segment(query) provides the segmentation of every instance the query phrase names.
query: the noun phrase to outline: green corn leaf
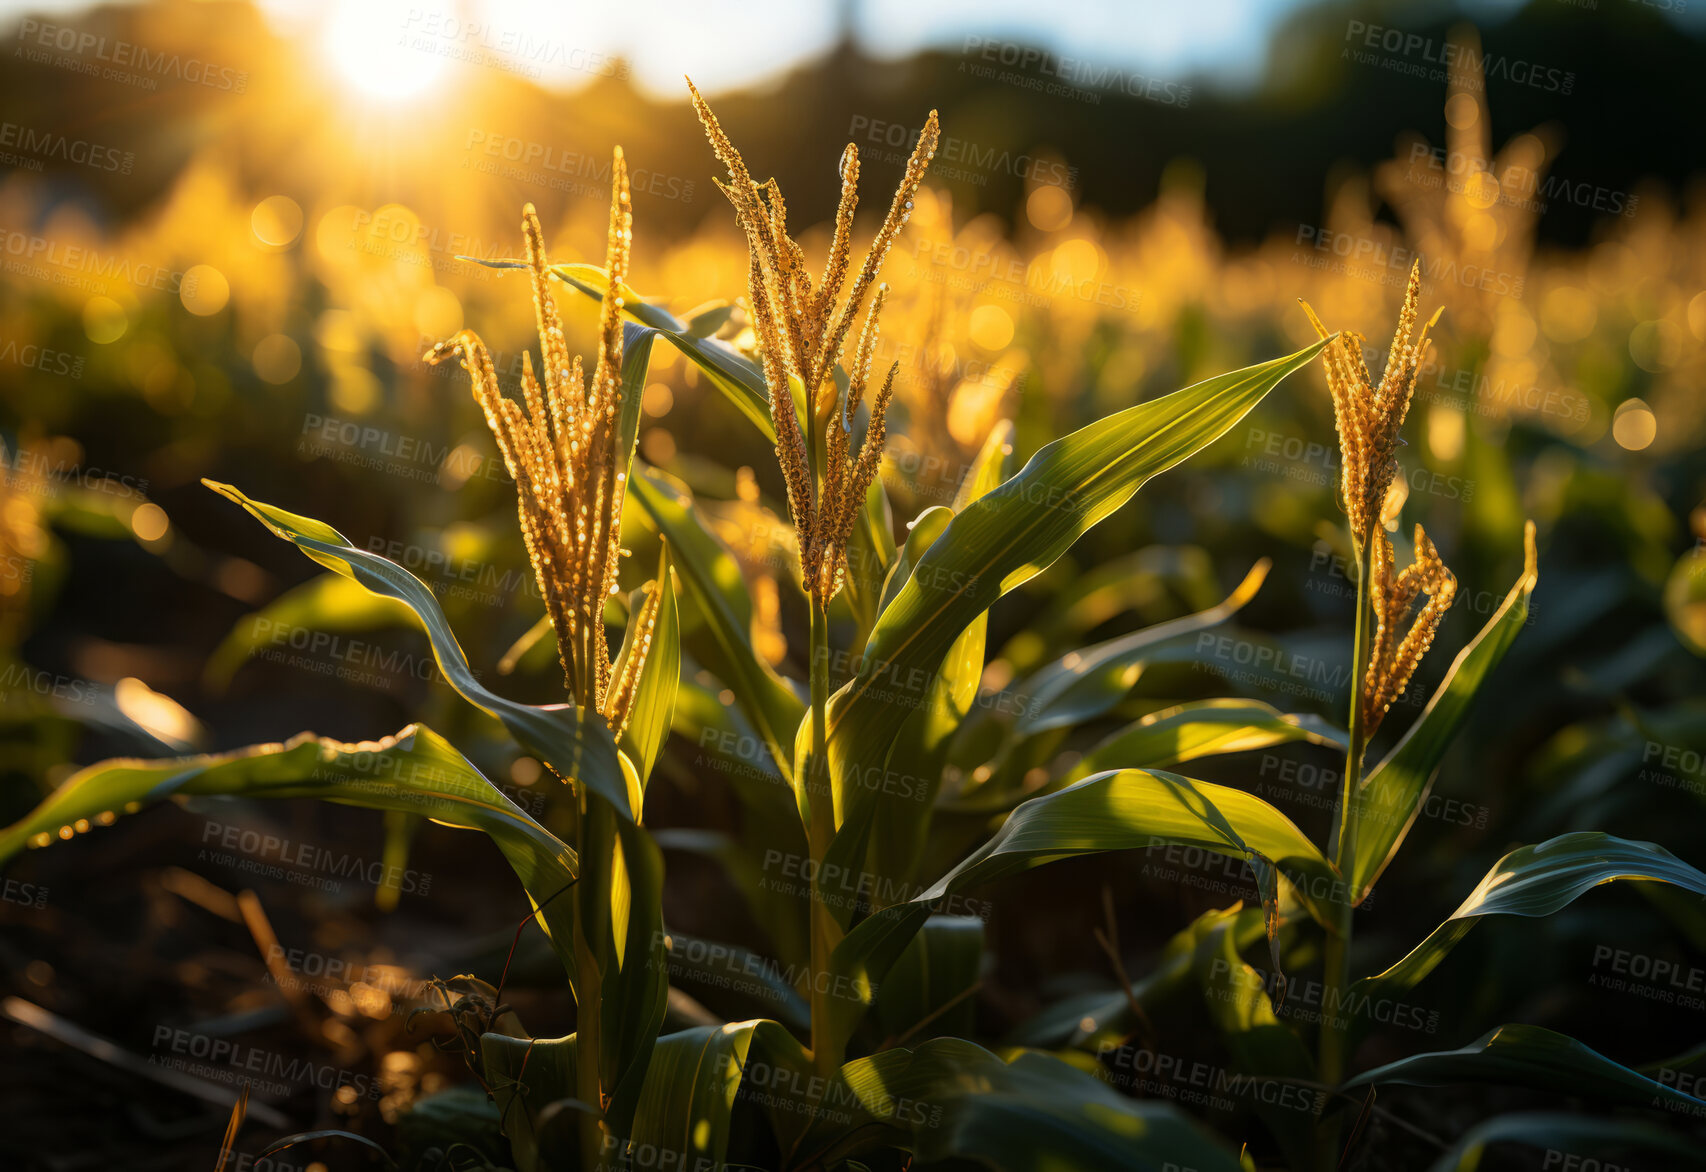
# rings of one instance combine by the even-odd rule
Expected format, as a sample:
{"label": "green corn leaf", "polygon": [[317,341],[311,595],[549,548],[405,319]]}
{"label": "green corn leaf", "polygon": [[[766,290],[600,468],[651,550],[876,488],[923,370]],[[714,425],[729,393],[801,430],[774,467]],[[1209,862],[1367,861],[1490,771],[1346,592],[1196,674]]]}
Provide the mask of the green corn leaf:
{"label": "green corn leaf", "polygon": [[624,473],[630,473],[637,442],[643,399],[651,352],[657,332],[625,322],[623,328],[624,337],[621,376],[622,381],[615,448],[622,462],[619,466]]}
{"label": "green corn leaf", "polygon": [[[692,322],[682,321],[623,286],[624,312],[649,330],[664,336],[707,375],[711,382],[770,442],[775,443],[774,427],[770,416],[768,392],[761,369],[729,345],[707,335],[721,324],[709,325],[704,315]],[[608,273],[599,267],[582,264],[552,265],[553,275],[595,300],[601,300],[608,285]],[[480,262],[498,268],[525,267],[524,261]]]}
{"label": "green corn leaf", "polygon": [[635,1166],[645,1166],[654,1153],[665,1153],[670,1167],[724,1169],[736,1098],[750,1075],[758,1088],[776,1085],[769,1069],[778,1052],[790,1055],[789,1070],[809,1070],[810,1065],[797,1041],[777,1022],[762,1019],[713,1027],[700,1027],[659,1038],[648,1069],[645,1087],[627,1135],[630,1142],[623,1146],[636,1154]]}
{"label": "green corn leaf", "polygon": [[405,602],[425,627],[441,672],[465,700],[500,720],[518,741],[565,778],[571,778],[613,812],[609,827],[596,817],[586,821],[597,835],[599,870],[583,874],[574,896],[599,959],[603,990],[600,1064],[604,1084],[614,1097],[607,1110],[618,1121],[637,1096],[651,1044],[663,1022],[668,986],[662,967],[661,854],[637,821],[638,776],[631,761],[619,753],[602,715],[568,705],[536,707],[509,700],[486,689],[475,676],[434,597],[423,583],[386,559],[356,548],[331,526],[249,499],[233,487],[207,482],[316,561],[373,591]]}
{"label": "green corn leaf", "polygon": [[1272,563],[1262,558],[1239,585],[1219,606],[1152,626],[1073,652],[1037,671],[1015,688],[1025,703],[1024,712],[1014,726],[1013,738],[1021,739],[1049,730],[1082,724],[1110,711],[1130,692],[1148,659],[1160,645],[1190,636],[1225,621],[1247,604],[1264,582]]}
{"label": "green corn leaf", "polygon": [[[599,829],[614,831],[613,839],[587,843],[581,882],[577,887],[583,925],[598,925],[597,950],[602,976],[600,1083],[611,1095],[605,1109],[611,1127],[626,1128],[640,1095],[653,1047],[664,1023],[669,993],[662,907],[664,872],[661,850],[643,826],[607,816]],[[595,870],[594,857],[603,863]]]}
{"label": "green corn leaf", "polygon": [[[938,796],[950,741],[976,703],[985,664],[988,615],[982,612],[968,624],[948,650],[926,703],[905,722],[887,760],[903,762],[910,781],[905,786],[883,785],[873,797],[872,826],[865,863],[867,873],[904,885],[912,881],[932,825],[932,809]],[[1013,425],[1005,419],[993,428],[956,494],[952,511],[961,512],[1004,482],[1011,473]],[[934,518],[927,531],[923,518],[913,528],[895,575],[906,574],[947,525],[947,510],[932,510],[923,516]],[[894,900],[880,892],[871,901],[878,908]]]}
{"label": "green corn leaf", "polygon": [[1623,1159],[1626,1153],[1637,1151],[1660,1157],[1665,1161],[1651,1167],[1687,1167],[1698,1161],[1701,1152],[1696,1141],[1644,1122],[1557,1112],[1526,1112],[1496,1116],[1471,1127],[1432,1167],[1431,1172],[1478,1172],[1488,1148],[1500,1144],[1520,1144],[1556,1154],[1562,1147],[1573,1157],[1584,1157],[1571,1166],[1586,1172],[1611,1172],[1632,1166]]}
{"label": "green corn leaf", "polygon": [[689,312],[685,320],[687,332],[695,337],[704,338],[712,336],[726,324],[732,316],[734,306],[726,301],[714,301]]}
{"label": "green corn leaf", "polygon": [[1632,1106],[1696,1110],[1706,1106],[1705,1101],[1655,1081],[1596,1052],[1573,1038],[1533,1025],[1514,1024],[1497,1027],[1473,1043],[1456,1050],[1418,1054],[1372,1069],[1345,1082],[1347,1092],[1366,1086],[1402,1085],[1436,1087],[1483,1083],[1505,1086],[1522,1086]]}
{"label": "green corn leaf", "polygon": [[908,535],[892,563],[884,582],[879,611],[886,609],[910,578],[919,561],[946,529],[955,515],[950,507],[937,505],[925,509],[908,525]]}
{"label": "green corn leaf", "polygon": [[1098,775],[1055,793],[1020,804],[993,837],[920,896],[921,901],[940,899],[969,887],[1063,858],[1171,843],[1193,846],[1228,857],[1263,859],[1277,866],[1298,888],[1303,901],[1326,923],[1338,876],[1316,846],[1283,814],[1264,801],[1241,790],[1156,770],[1126,769]]}
{"label": "green corn leaf", "polygon": [[1170,1105],[1128,1098],[1093,1076],[1048,1055],[1023,1051],[1009,1063],[969,1042],[943,1037],[909,1050],[891,1050],[846,1064],[842,1072],[846,1085],[872,1119],[897,1132],[920,1162],[967,1161],[1001,1170],[1055,1169],[1061,1172],[1101,1172],[1113,1168],[1150,1172],[1190,1167],[1201,1172],[1241,1172],[1238,1158]]}
{"label": "green corn leaf", "polygon": [[929,549],[892,602],[884,609],[867,644],[858,674],[832,696],[828,712],[829,754],[838,825],[857,822],[869,792],[849,779],[883,768],[889,746],[908,715],[926,701],[942,663],[961,632],[1002,595],[1041,571],[1066,551],[1080,535],[1125,503],[1149,478],[1172,467],[1224,434],[1282,379],[1314,359],[1322,342],[1290,356],[1209,380],[1106,418],[1043,447],[1018,474],[968,506]]}
{"label": "green corn leaf", "polygon": [[1164,768],[1203,757],[1249,751],[1300,741],[1344,749],[1346,734],[1312,714],[1285,714],[1259,701],[1228,698],[1192,702],[1145,716],[1099,742],[1067,773],[1068,782],[1110,768]]}
{"label": "green corn leaf", "polygon": [[1537,582],[1533,522],[1525,530],[1525,570],[1481,633],[1460,653],[1419,718],[1376,769],[1363,782],[1358,834],[1352,879],[1357,901],[1361,902],[1390,863],[1426,801],[1437,767],[1473,706],[1475,697],[1526,623],[1529,598]]}
{"label": "green corn leaf", "polygon": [[576,1038],[572,1035],[556,1039],[518,1038],[499,1033],[485,1033],[480,1038],[480,1056],[483,1077],[499,1113],[518,1172],[547,1172],[551,1169],[573,1167],[578,1159],[576,1139],[578,1126],[596,1116],[596,1109],[575,1099],[576,1073]]}
{"label": "green corn leaf", "polygon": [[1395,998],[1418,984],[1483,917],[1491,915],[1550,916],[1599,884],[1622,880],[1668,884],[1706,896],[1706,875],[1654,844],[1622,839],[1600,832],[1575,832],[1514,850],[1499,860],[1454,914],[1395,965],[1380,974],[1354,983],[1350,994],[1355,1000]]}
{"label": "green corn leaf", "polygon": [[984,922],[973,916],[931,916],[900,956],[880,986],[874,1008],[874,1017],[887,1045],[908,1044],[939,1036],[965,1036],[972,1033],[975,1015],[974,993],[981,979],[984,944]]}
{"label": "green corn leaf", "polygon": [[531,706],[504,698],[486,688],[473,672],[432,592],[423,583],[393,562],[356,547],[331,526],[252,499],[230,485],[204,480],[209,487],[241,505],[277,536],[296,545],[310,559],[354,581],[374,593],[399,600],[411,609],[426,631],[437,662],[447,682],[468,702],[498,719],[521,744],[564,777],[573,779],[609,802],[622,818],[632,823],[635,817],[612,737],[601,715],[581,712],[572,705]]}
{"label": "green corn leaf", "polygon": [[1009,665],[1015,676],[1028,674],[1049,659],[1087,642],[1090,631],[1129,611],[1146,610],[1181,599],[1190,611],[1211,607],[1221,595],[1209,553],[1200,547],[1147,546],[1096,565],[1080,567],[1057,563],[1046,583],[1049,589],[1037,616],[1001,648],[998,657]]}
{"label": "green corn leaf", "polygon": [[1330,863],[1293,823],[1269,804],[1243,791],[1158,771],[1124,770],[1094,776],[1063,790],[1020,804],[995,835],[918,897],[870,915],[845,935],[832,954],[831,970],[849,995],[832,999],[832,1029],[849,1038],[873,992],[936,906],[969,888],[1063,858],[1176,843],[1251,862],[1260,877],[1265,866],[1285,875],[1300,901],[1324,927],[1332,924],[1332,900],[1342,897],[1342,883]]}
{"label": "green corn leaf", "polygon": [[893,514],[881,477],[876,477],[868,488],[864,508],[860,510],[848,542],[846,575],[842,594],[857,626],[853,647],[861,648],[879,613],[882,587],[897,556],[893,536]]}
{"label": "green corn leaf", "polygon": [[651,591],[661,591],[657,617],[650,638],[649,648],[636,689],[629,721],[618,746],[635,766],[642,791],[669,734],[681,675],[680,629],[673,568],[670,563],[668,542],[663,543],[657,578],[630,595],[630,621],[622,646],[612,668],[612,678],[620,678],[641,634],[633,618],[641,613]]}
{"label": "green corn leaf", "polygon": [[[686,990],[715,1010],[731,1004],[757,1004],[792,1027],[809,1030],[809,1007],[788,978],[795,974],[774,961],[739,945],[700,939],[671,929],[665,940],[665,958],[674,986]],[[707,850],[709,843],[691,841],[701,836],[716,838],[715,832],[659,830],[658,839],[663,848]]]}
{"label": "green corn leaf", "polygon": [[422,816],[442,824],[484,831],[499,847],[536,906],[546,905],[540,917],[556,951],[572,975],[572,901],[556,897],[574,883],[578,872],[574,852],[503,795],[444,739],[423,725],[413,724],[381,741],[348,743],[303,734],[283,744],[259,745],[227,753],[158,760],[117,759],[96,764],[74,774],[26,817],[0,833],[0,864],[28,845],[44,845],[90,824],[104,824],[121,814],[164,799],[211,795],[284,798],[311,797],[342,804]]}
{"label": "green corn leaf", "polygon": [[1238,1074],[1249,1080],[1242,1086],[1256,1113],[1273,1134],[1293,1167],[1307,1167],[1314,1142],[1316,1093],[1301,1085],[1315,1080],[1315,1066],[1304,1043],[1292,1029],[1278,1020],[1265,978],[1240,957],[1239,936],[1249,937],[1262,929],[1261,909],[1247,909],[1212,926],[1199,942],[1195,963],[1206,1010],[1226,1045]]}
{"label": "green corn leaf", "polygon": [[772,755],[775,764],[792,783],[793,738],[806,708],[792,690],[755,652],[751,643],[751,607],[745,586],[732,554],[698,521],[688,492],[655,470],[637,466],[628,491],[655,528],[669,543],[684,587],[695,602],[715,640],[718,659],[705,664],[733,690],[746,715]]}
{"label": "green corn leaf", "polygon": [[1074,1048],[1100,1052],[1118,1044],[1139,1030],[1144,1021],[1131,1009],[1134,999],[1146,1016],[1154,1013],[1157,1007],[1182,994],[1192,982],[1196,971],[1198,950],[1203,940],[1223,923],[1231,920],[1232,947],[1241,952],[1265,937],[1265,926],[1260,915],[1247,915],[1236,905],[1228,910],[1210,910],[1172,937],[1145,974],[1132,982],[1130,993],[1120,990],[1094,992],[1072,996],[1046,1008],[1014,1030],[1007,1039],[1011,1045],[1051,1049]]}

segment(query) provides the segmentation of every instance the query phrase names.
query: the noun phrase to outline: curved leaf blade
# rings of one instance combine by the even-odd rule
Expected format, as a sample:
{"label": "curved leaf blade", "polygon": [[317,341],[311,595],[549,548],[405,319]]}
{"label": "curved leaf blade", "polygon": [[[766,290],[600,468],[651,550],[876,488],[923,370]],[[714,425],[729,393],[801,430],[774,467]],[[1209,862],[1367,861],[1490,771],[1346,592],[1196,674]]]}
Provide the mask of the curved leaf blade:
{"label": "curved leaf blade", "polygon": [[[912,881],[933,821],[932,811],[939,793],[950,742],[977,701],[985,666],[988,616],[986,611],[970,621],[948,650],[925,704],[904,723],[885,762],[904,761],[910,780],[904,787],[880,785],[872,805],[872,826],[865,865],[867,873],[906,885]],[[1013,424],[1003,419],[990,433],[957,492],[952,509],[959,513],[992,490],[1010,476],[1013,452]],[[951,514],[946,510],[928,510],[915,523],[895,572],[901,581],[891,583],[896,591],[924,552],[945,529]],[[878,907],[889,901],[878,894],[872,900]]]}
{"label": "curved leaf blade", "polygon": [[[1468,1130],[1432,1167],[1431,1172],[1477,1172],[1487,1149],[1496,1144],[1522,1144],[1552,1153],[1564,1147],[1571,1158],[1602,1152],[1618,1156],[1627,1151],[1641,1151],[1683,1161],[1678,1167],[1699,1159],[1699,1147],[1691,1140],[1640,1121],[1592,1117],[1574,1113],[1525,1112],[1502,1115],[1483,1121]],[[1607,1172],[1622,1166],[1619,1162],[1599,1162],[1599,1167]],[[1584,1159],[1575,1166],[1585,1169],[1593,1167],[1593,1162]]]}
{"label": "curved leaf blade", "polygon": [[930,917],[891,969],[879,989],[874,1008],[875,1019],[889,1046],[940,1035],[965,1036],[972,1032],[975,1005],[972,996],[980,983],[984,948],[984,923],[980,918],[960,915]]}
{"label": "curved leaf blade", "polygon": [[1242,1172],[1239,1159],[1170,1105],[1127,1098],[1091,1075],[1043,1053],[1021,1052],[1010,1064],[970,1042],[943,1037],[908,1050],[891,1050],[846,1064],[841,1072],[847,1085],[873,1119],[910,1136],[908,1146],[920,1161],[970,1160],[1001,1169],[1049,1168],[1069,1172],[1102,1172],[1109,1167],[1149,1172],[1191,1167],[1202,1172]]}
{"label": "curved leaf blade", "polygon": [[574,883],[579,871],[573,851],[509,800],[444,739],[423,725],[413,724],[380,741],[348,743],[303,734],[285,743],[259,745],[231,752],[161,760],[116,759],[93,765],[74,774],[25,818],[0,832],[0,865],[27,845],[46,845],[82,824],[108,825],[117,815],[171,797],[236,796],[251,798],[313,797],[337,803],[424,816],[444,825],[484,831],[501,850],[541,913],[540,919],[569,972],[573,973],[571,900],[553,898]]}
{"label": "curved leaf blade", "polygon": [[1342,896],[1342,880],[1316,846],[1280,811],[1244,791],[1158,771],[1122,770],[1091,777],[1063,790],[1022,803],[989,841],[914,899],[872,914],[847,933],[832,953],[831,969],[849,995],[833,999],[832,1028],[849,1038],[875,991],[936,905],[970,887],[1064,858],[1173,843],[1250,861],[1264,890],[1263,876],[1275,869],[1285,876],[1310,914],[1324,926],[1332,925],[1331,901]]}
{"label": "curved leaf blade", "polygon": [[1655,1081],[1598,1053],[1573,1038],[1534,1025],[1516,1024],[1497,1027],[1474,1042],[1457,1050],[1424,1053],[1401,1059],[1353,1077],[1343,1085],[1346,1091],[1366,1086],[1401,1085],[1435,1087],[1472,1083],[1512,1084],[1634,1106],[1706,1107],[1706,1102]]}
{"label": "curved leaf blade", "polygon": [[647,1071],[646,1082],[628,1134],[630,1150],[668,1153],[668,1159],[685,1167],[724,1168],[735,1103],[752,1060],[753,1042],[799,1051],[798,1043],[777,1022],[760,1019],[714,1027],[700,1027],[659,1038]]}
{"label": "curved leaf blade", "polygon": [[1131,690],[1148,658],[1164,643],[1208,629],[1228,619],[1247,604],[1264,582],[1272,563],[1264,557],[1222,603],[1203,611],[1164,622],[1071,653],[1037,671],[1017,687],[1026,700],[1025,710],[1013,729],[1015,738],[1029,737],[1048,730],[1080,724],[1111,711]]}
{"label": "curved leaf blade", "polygon": [[806,709],[786,683],[757,654],[751,644],[751,610],[744,583],[733,556],[695,516],[691,497],[654,470],[640,467],[629,481],[629,493],[671,547],[682,582],[703,615],[714,638],[721,658],[706,665],[729,685],[754,728],[762,738],[775,763],[791,781],[795,732]]}
{"label": "curved leaf blade", "polygon": [[1391,861],[1426,801],[1437,766],[1471,710],[1474,698],[1527,622],[1529,598],[1537,582],[1534,523],[1530,521],[1525,528],[1525,568],[1505,600],[1476,638],[1460,653],[1421,715],[1377,768],[1363,782],[1356,854],[1352,876],[1357,903],[1362,901]]}
{"label": "curved leaf blade", "polygon": [[1286,714],[1260,701],[1228,698],[1191,702],[1145,716],[1110,735],[1087,752],[1068,775],[1070,781],[1111,768],[1161,768],[1209,756],[1246,752],[1299,741],[1343,749],[1346,739],[1345,734],[1313,714]]}
{"label": "curved leaf blade", "polygon": [[1483,916],[1495,915],[1542,917],[1555,913],[1595,886],[1620,880],[1665,883],[1706,897],[1706,875],[1655,844],[1622,839],[1600,832],[1575,832],[1512,851],[1498,861],[1453,915],[1393,966],[1352,986],[1351,996],[1377,999],[1402,994],[1426,977]]}
{"label": "curved leaf blade", "polygon": [[[630,620],[622,646],[612,667],[612,678],[620,679],[640,640],[647,641],[646,655],[635,690],[628,723],[618,746],[634,764],[642,792],[669,734],[681,678],[680,624],[675,593],[675,577],[667,543],[663,543],[657,578],[633,592],[630,598]],[[656,616],[649,633],[641,630],[634,618],[643,613],[654,593],[658,599]]]}
{"label": "curved leaf blade", "polygon": [[887,746],[911,712],[924,703],[948,651],[963,630],[1001,596],[1054,562],[1084,532],[1124,504],[1149,478],[1172,467],[1224,434],[1285,377],[1313,360],[1323,342],[1290,356],[1218,377],[1112,415],[1043,447],[1019,473],[962,511],[926,553],[893,602],[883,611],[865,649],[858,673],[831,698],[828,715],[829,753],[837,823],[858,822],[855,809],[865,795],[849,780],[862,768],[881,767]]}
{"label": "curved leaf blade", "polygon": [[466,701],[500,720],[516,739],[565,778],[571,778],[603,797],[628,822],[636,817],[608,727],[598,714],[581,712],[571,705],[537,707],[510,700],[488,690],[475,676],[431,590],[404,569],[375,554],[357,548],[330,525],[251,499],[233,486],[204,479],[204,484],[242,506],[277,536],[296,545],[309,558],[377,594],[396,599],[412,610],[426,631],[437,663],[445,678]]}
{"label": "curved leaf blade", "polygon": [[[771,443],[775,442],[774,426],[770,416],[768,392],[762,372],[753,362],[727,344],[707,335],[704,321],[684,322],[623,286],[624,311],[651,332],[663,335],[704,372],[713,384]],[[602,300],[609,282],[607,271],[596,266],[581,264],[553,264],[552,274],[594,300]],[[525,267],[523,261],[485,262],[491,267]]]}

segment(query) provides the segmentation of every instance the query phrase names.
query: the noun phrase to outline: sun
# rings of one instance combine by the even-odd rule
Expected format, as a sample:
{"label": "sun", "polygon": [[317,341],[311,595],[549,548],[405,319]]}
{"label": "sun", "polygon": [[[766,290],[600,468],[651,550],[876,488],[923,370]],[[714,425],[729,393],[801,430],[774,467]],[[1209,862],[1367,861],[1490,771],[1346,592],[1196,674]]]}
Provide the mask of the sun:
{"label": "sun", "polygon": [[420,9],[400,0],[341,0],[326,23],[325,49],[345,82],[367,96],[389,102],[400,102],[420,95],[442,76],[445,62],[419,28],[411,27],[411,13]]}

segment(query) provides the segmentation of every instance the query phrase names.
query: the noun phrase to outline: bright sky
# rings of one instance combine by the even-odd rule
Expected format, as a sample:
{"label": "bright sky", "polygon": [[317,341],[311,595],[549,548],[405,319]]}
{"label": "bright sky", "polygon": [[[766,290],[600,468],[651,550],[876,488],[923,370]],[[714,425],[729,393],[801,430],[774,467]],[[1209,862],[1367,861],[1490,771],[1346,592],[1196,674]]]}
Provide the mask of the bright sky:
{"label": "bright sky", "polygon": [[[527,56],[513,47],[527,42],[542,60],[625,57],[641,87],[673,97],[685,72],[707,90],[762,83],[821,53],[834,43],[849,13],[860,42],[872,53],[899,58],[925,46],[965,52],[968,38],[1043,46],[1058,55],[1174,80],[1206,69],[1234,79],[1259,67],[1264,40],[1283,16],[1303,0],[871,0],[442,0],[257,0],[280,32],[327,37],[329,50],[350,69],[385,69],[382,58],[404,37],[442,46],[449,57],[465,51]],[[0,22],[45,11],[67,16],[90,5],[82,0],[0,0]],[[589,72],[585,65],[545,69],[545,80],[574,86]],[[413,73],[432,72],[417,63]],[[341,31],[326,35],[328,23]]]}
{"label": "bright sky", "polygon": [[[707,91],[766,82],[829,48],[849,18],[862,45],[882,57],[900,58],[926,46],[965,54],[975,63],[991,48],[999,62],[1003,46],[1039,46],[1059,56],[1170,81],[1201,75],[1228,88],[1258,77],[1266,41],[1287,15],[1306,0],[621,0],[255,0],[282,33],[319,39],[347,80],[377,96],[403,97],[430,86],[452,62],[473,56],[573,89],[618,56],[630,63],[635,83],[660,96],[676,97],[684,72]],[[0,22],[43,9],[67,14],[88,6],[85,0],[0,0]],[[1524,0],[1462,0],[1473,17],[1497,23]],[[1699,30],[1706,2],[1685,7],[1683,25]]]}
{"label": "bright sky", "polygon": [[628,60],[637,84],[661,96],[676,96],[683,73],[708,90],[765,82],[826,51],[850,16],[860,43],[878,55],[900,58],[926,46],[975,53],[991,42],[1045,47],[1057,54],[1173,79],[1209,68],[1230,77],[1259,68],[1264,40],[1285,13],[1306,0],[1053,0],[711,0],[600,0],[318,0],[260,0],[282,29],[325,17],[359,20],[379,44],[396,32],[419,40],[526,58],[528,43],[541,61],[557,60],[557,80],[572,87],[584,78],[592,55]]}

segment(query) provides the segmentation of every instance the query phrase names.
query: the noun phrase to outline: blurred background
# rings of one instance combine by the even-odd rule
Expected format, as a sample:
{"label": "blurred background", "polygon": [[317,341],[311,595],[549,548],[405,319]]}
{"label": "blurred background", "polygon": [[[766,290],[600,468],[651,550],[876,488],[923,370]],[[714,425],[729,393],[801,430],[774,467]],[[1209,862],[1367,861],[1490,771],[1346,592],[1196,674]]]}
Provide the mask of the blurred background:
{"label": "blurred background", "polygon": [[[745,346],[746,250],[681,78],[701,86],[757,176],[776,176],[809,254],[826,249],[843,145],[860,147],[868,235],[929,110],[940,110],[944,143],[884,275],[893,288],[878,360],[901,365],[884,479],[898,526],[944,502],[997,419],[1015,419],[1020,457],[1099,416],[1313,340],[1301,297],[1333,328],[1361,332],[1378,373],[1411,264],[1421,261],[1424,312],[1445,307],[1406,431],[1404,525],[1421,520],[1460,580],[1460,599],[1415,690],[1422,697],[1520,572],[1523,519],[1540,524],[1541,571],[1532,621],[1448,763],[1367,930],[1381,964],[1438,922],[1508,846],[1583,827],[1661,841],[1689,862],[1706,860],[1706,669],[1706,172],[1697,115],[1706,105],[1706,5],[1625,0],[1342,4],[1291,0],[783,3],[158,3],[0,5],[0,822],[11,823],[81,764],[321,734],[359,741],[427,719],[528,807],[548,805],[538,767],[469,715],[438,678],[423,637],[396,614],[336,585],[199,483],[204,476],[325,522],[430,582],[479,671],[529,701],[561,698],[550,665],[505,655],[542,613],[515,529],[512,491],[460,369],[423,365],[424,350],[466,325],[482,333],[507,383],[536,339],[526,282],[477,262],[519,255],[521,206],[538,207],[552,259],[602,264],[613,147],[633,171],[633,288],[681,317],[725,301],[721,338]],[[168,1067],[219,1082],[219,1065],[178,1051],[174,1029],[230,1039],[300,1063],[261,1099],[292,1120],[387,1136],[422,1092],[467,1080],[441,1026],[407,1022],[431,975],[496,972],[527,904],[494,850],[436,827],[414,835],[405,891],[246,864],[213,851],[233,821],[370,859],[397,847],[379,815],[298,804],[231,814],[166,807],[20,860],[5,876],[0,1151],[32,1168],[177,1167],[215,1152],[226,1109],[162,1085]],[[1350,607],[1331,410],[1319,369],[1311,367],[1201,457],[1162,478],[992,614],[990,692],[1066,648],[1212,604],[1263,555],[1277,568],[1238,625],[1308,663],[1347,661]],[[1631,1062],[1664,1060],[1706,1036],[1702,1012],[1672,997],[1595,989],[1604,945],[1702,966],[1706,920],[1681,941],[1621,892],[1463,949],[1424,989],[1443,1033],[1470,1011],[1552,1023]],[[785,582],[790,551],[780,477],[762,440],[690,364],[657,347],[640,454],[694,487],[748,576],[758,646],[787,674],[802,675],[805,612]],[[990,893],[995,961],[977,1005],[980,1034],[999,1037],[1055,998],[1113,980],[1093,936],[1106,887],[1138,958],[1224,894],[1116,859],[1063,865]],[[1235,692],[1340,719],[1337,692],[1187,666],[1144,673],[1117,716]],[[1321,837],[1338,775],[1331,755],[1304,745],[1225,768]],[[669,923],[720,938],[763,937],[712,865],[671,853]],[[738,816],[690,741],[676,744],[654,824],[714,827]],[[511,993],[537,1036],[573,1021],[546,957]],[[596,307],[564,299],[572,350],[591,351]],[[94,1055],[72,1025],[114,1042],[126,1060]]]}

